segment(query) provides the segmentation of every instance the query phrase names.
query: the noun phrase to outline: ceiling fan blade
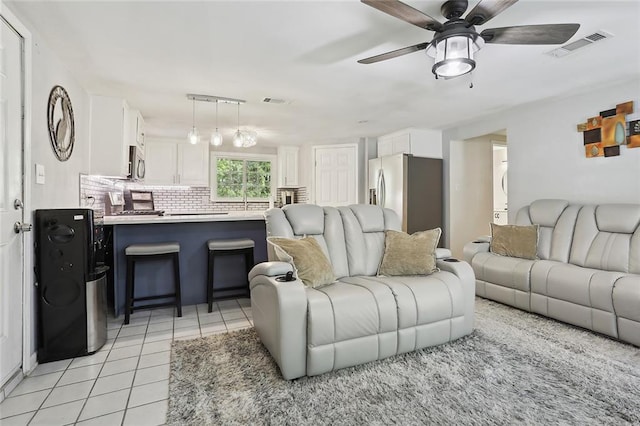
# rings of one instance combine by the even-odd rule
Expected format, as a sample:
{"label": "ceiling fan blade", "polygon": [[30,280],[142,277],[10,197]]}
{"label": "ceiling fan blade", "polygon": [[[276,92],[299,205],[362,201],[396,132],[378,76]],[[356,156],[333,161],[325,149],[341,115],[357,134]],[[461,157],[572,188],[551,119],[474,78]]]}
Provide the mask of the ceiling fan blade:
{"label": "ceiling fan blade", "polygon": [[390,59],[411,53],[422,50],[426,49],[429,44],[426,42],[415,45],[388,52],[367,58],[359,60],[358,63],[365,64],[369,64],[378,62]]}
{"label": "ceiling fan blade", "polygon": [[534,45],[557,44],[561,44],[567,41],[576,33],[580,26],[579,24],[545,24],[541,25],[532,25],[485,29],[480,35],[487,43],[504,44],[529,44]]}
{"label": "ceiling fan blade", "polygon": [[441,23],[435,19],[412,7],[398,0],[360,0],[365,4],[404,21],[424,29],[435,31],[441,30],[443,27]]}
{"label": "ceiling fan blade", "polygon": [[472,25],[482,25],[518,1],[519,0],[481,0],[467,15],[464,19]]}

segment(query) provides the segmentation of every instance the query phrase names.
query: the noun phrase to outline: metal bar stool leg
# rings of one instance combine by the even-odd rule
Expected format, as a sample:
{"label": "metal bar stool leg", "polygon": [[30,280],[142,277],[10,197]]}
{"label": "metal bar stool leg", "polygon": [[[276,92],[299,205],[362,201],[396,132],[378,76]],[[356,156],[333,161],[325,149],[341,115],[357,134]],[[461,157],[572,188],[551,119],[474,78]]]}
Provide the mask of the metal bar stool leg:
{"label": "metal bar stool leg", "polygon": [[180,276],[179,263],[179,253],[174,253],[173,256],[174,275],[175,291],[175,298],[177,310],[177,316],[182,318],[182,313],[181,290]]}
{"label": "metal bar stool leg", "polygon": [[254,251],[252,247],[245,252],[246,274],[247,272],[247,288],[246,293],[248,297],[250,294],[250,288],[248,278],[248,276],[250,272],[254,265]]}
{"label": "metal bar stool leg", "polygon": [[133,305],[134,291],[133,286],[135,271],[134,272],[135,264],[134,260],[129,256],[127,256],[127,272],[125,294],[126,303],[125,306],[125,317],[124,324],[129,324],[130,320],[130,316]]}
{"label": "metal bar stool leg", "polygon": [[208,269],[207,290],[207,294],[208,312],[211,313],[213,305],[213,274],[214,260],[215,256],[214,255],[214,251],[210,250],[208,252]]}

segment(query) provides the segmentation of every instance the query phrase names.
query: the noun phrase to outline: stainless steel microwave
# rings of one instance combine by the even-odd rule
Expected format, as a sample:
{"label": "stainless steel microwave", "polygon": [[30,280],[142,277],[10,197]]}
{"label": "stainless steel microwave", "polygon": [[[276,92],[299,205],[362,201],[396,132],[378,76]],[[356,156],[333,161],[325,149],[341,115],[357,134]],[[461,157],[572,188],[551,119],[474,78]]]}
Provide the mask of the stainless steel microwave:
{"label": "stainless steel microwave", "polygon": [[129,146],[129,171],[128,178],[130,179],[139,181],[144,179],[145,175],[145,165],[144,152],[139,147],[135,146]]}

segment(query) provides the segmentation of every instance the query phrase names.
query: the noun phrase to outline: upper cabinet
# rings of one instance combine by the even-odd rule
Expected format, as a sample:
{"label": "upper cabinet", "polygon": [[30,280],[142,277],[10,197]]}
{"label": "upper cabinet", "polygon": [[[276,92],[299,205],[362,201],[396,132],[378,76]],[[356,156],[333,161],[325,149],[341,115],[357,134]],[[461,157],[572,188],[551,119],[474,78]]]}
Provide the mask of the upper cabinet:
{"label": "upper cabinet", "polygon": [[298,160],[299,148],[294,146],[282,146],[278,148],[278,187],[299,187],[298,170]]}
{"label": "upper cabinet", "polygon": [[194,145],[184,142],[151,140],[146,145],[146,169],[145,184],[208,186],[209,168],[209,144],[201,142]]}
{"label": "upper cabinet", "polygon": [[435,158],[442,158],[442,135],[440,130],[418,129],[409,128],[383,136],[378,137],[378,147],[377,156],[380,157],[400,153],[412,154],[416,156]]}
{"label": "upper cabinet", "polygon": [[90,105],[90,138],[91,150],[90,169],[92,174],[109,176],[126,177],[129,171],[129,145],[128,134],[130,114],[128,105],[124,99],[104,96],[92,95]]}
{"label": "upper cabinet", "polygon": [[139,110],[130,110],[129,115],[130,123],[129,130],[129,145],[136,145],[140,150],[144,152],[145,148],[145,139],[144,120]]}

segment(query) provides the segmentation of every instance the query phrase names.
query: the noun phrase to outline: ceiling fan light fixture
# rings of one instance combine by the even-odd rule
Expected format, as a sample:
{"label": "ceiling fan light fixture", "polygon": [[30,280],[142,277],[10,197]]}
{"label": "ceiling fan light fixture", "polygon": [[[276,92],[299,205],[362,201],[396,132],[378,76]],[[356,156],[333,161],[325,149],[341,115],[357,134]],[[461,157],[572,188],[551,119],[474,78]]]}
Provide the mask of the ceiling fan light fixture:
{"label": "ceiling fan light fixture", "polygon": [[439,37],[433,40],[425,52],[436,60],[432,68],[433,73],[437,79],[441,77],[447,79],[454,78],[471,72],[477,66],[473,55],[485,44],[483,39],[470,32],[470,33],[453,34],[443,37]]}

